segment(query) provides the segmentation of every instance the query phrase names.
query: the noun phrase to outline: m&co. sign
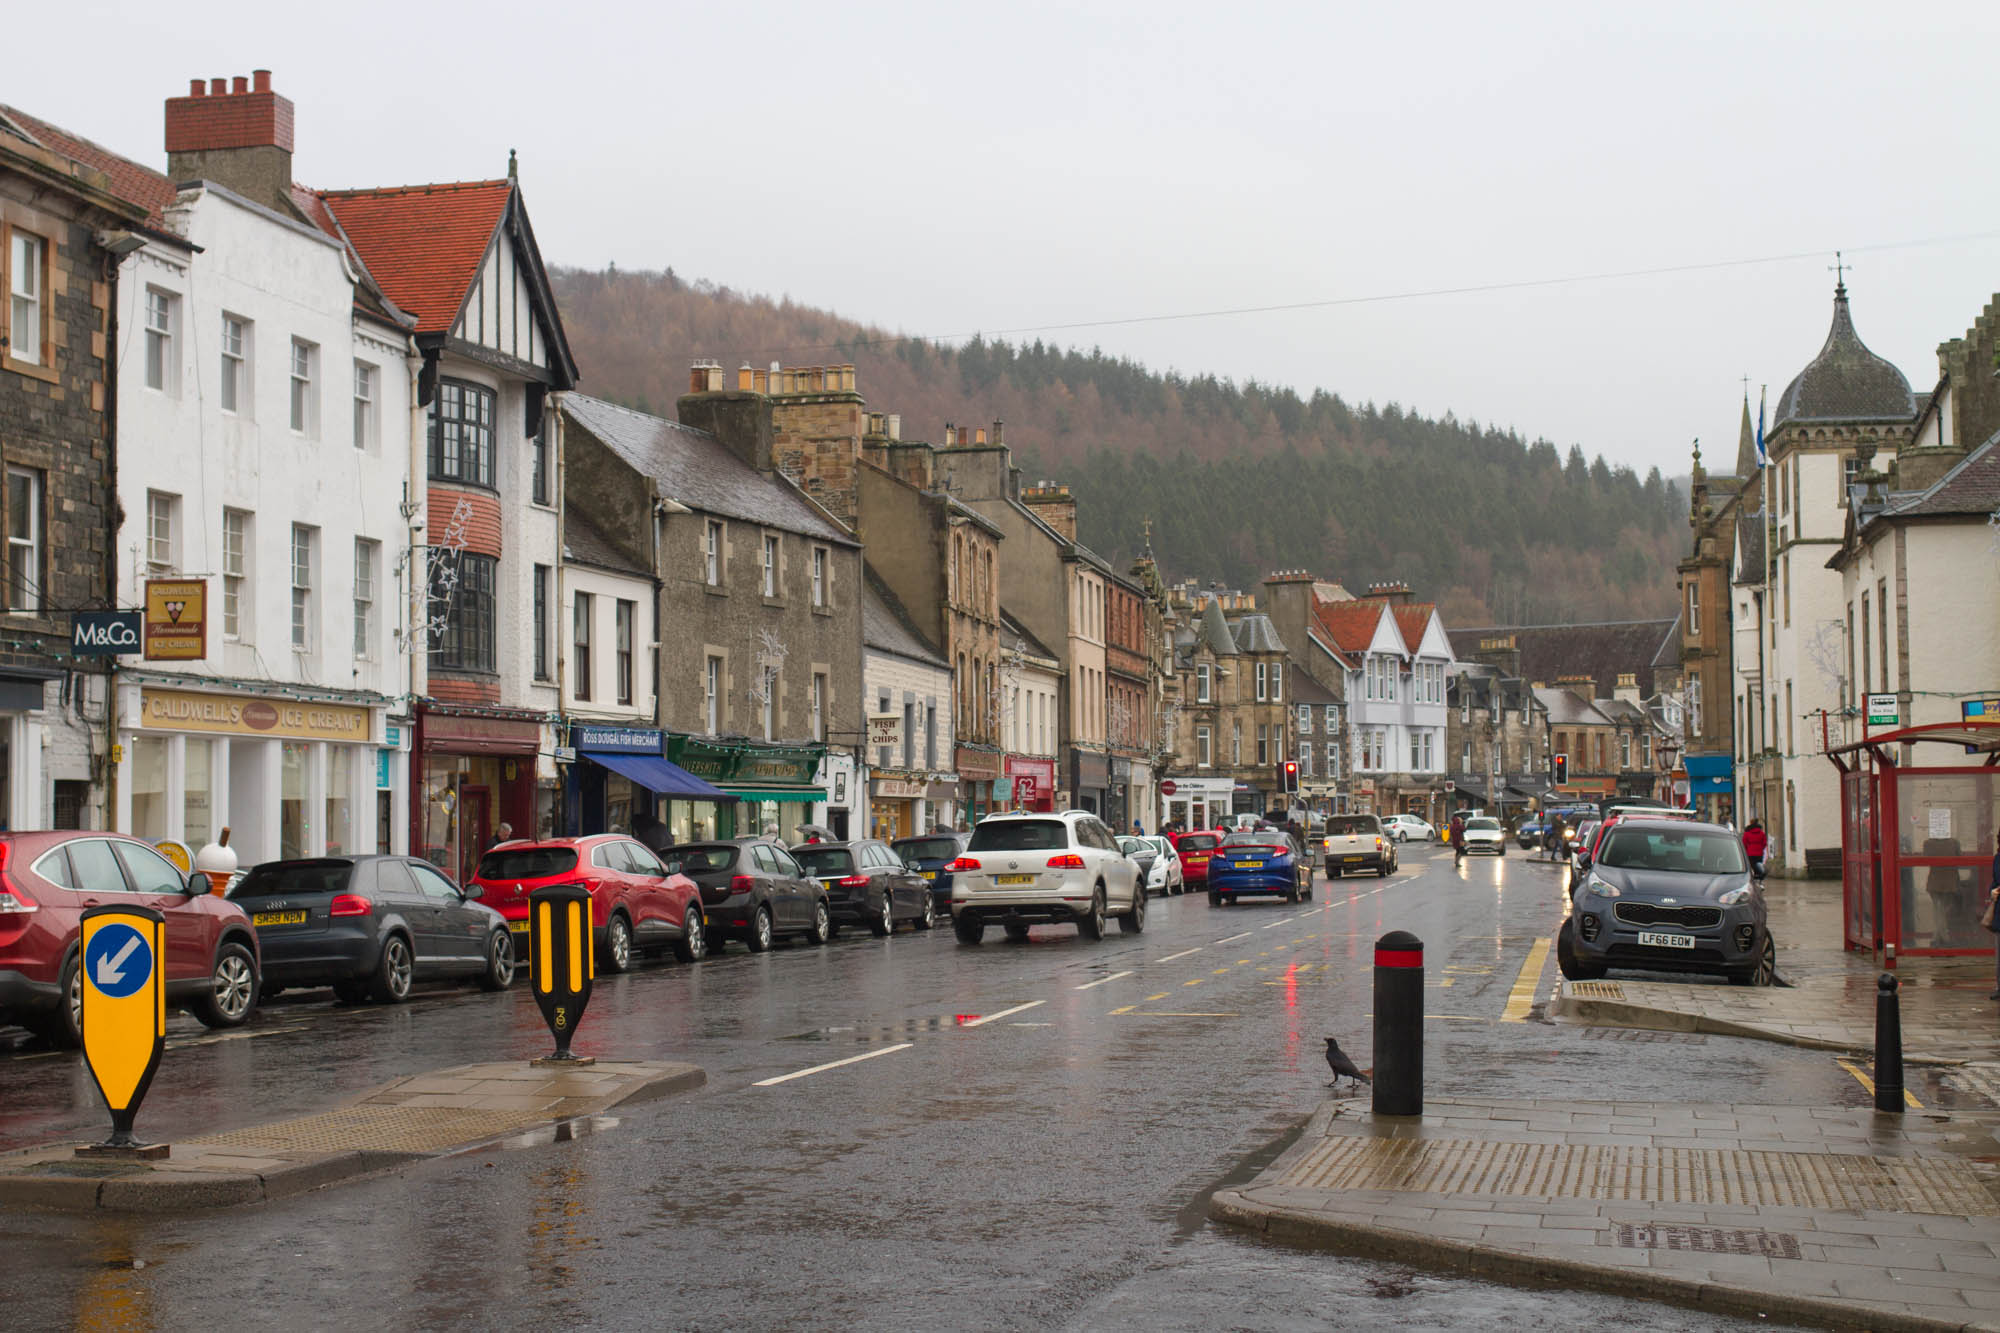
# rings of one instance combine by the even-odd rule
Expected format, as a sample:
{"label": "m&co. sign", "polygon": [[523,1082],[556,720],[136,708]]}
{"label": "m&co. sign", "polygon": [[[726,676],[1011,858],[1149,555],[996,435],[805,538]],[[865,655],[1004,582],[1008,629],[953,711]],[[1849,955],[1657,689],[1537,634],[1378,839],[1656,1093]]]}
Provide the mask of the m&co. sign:
{"label": "m&co. sign", "polygon": [[142,691],[142,721],[148,728],[355,742],[366,742],[371,736],[369,710],[358,706],[252,698],[244,699],[182,691],[149,688]]}

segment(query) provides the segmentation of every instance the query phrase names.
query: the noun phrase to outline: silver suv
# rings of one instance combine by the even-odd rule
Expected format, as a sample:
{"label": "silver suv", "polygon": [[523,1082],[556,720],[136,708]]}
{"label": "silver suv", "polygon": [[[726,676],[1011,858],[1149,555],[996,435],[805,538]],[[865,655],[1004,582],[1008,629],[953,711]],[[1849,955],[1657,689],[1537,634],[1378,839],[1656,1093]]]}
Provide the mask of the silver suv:
{"label": "silver suv", "polygon": [[952,873],[952,911],[955,933],[962,944],[979,944],[988,921],[999,921],[1010,940],[1025,939],[1032,923],[1074,923],[1085,939],[1102,939],[1108,914],[1117,913],[1122,930],[1134,933],[1143,930],[1147,900],[1136,864],[1120,851],[1115,837],[1092,813],[1066,810],[1059,814],[1013,814],[988,817],[974,828],[963,854],[947,867]]}

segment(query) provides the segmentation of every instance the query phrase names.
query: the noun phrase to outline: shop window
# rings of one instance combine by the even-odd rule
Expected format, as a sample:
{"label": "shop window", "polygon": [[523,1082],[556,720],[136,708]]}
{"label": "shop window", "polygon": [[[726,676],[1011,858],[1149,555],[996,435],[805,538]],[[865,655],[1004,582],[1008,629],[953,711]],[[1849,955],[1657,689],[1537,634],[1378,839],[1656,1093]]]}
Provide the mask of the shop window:
{"label": "shop window", "polygon": [[155,840],[170,836],[169,813],[167,803],[169,752],[170,739],[162,735],[139,735],[134,737],[131,749],[131,785],[132,817],[131,832],[140,837]]}
{"label": "shop window", "polygon": [[213,803],[211,757],[211,742],[194,737],[187,737],[183,746],[183,842],[192,849],[198,850],[212,839],[214,831],[212,821]]}
{"label": "shop window", "polygon": [[309,743],[284,742],[282,749],[280,817],[280,859],[296,859],[307,855],[307,836],[308,765],[311,755],[311,747]]}
{"label": "shop window", "polygon": [[324,823],[325,855],[332,856],[356,854],[362,850],[356,842],[353,815],[354,748],[346,745],[327,745],[327,774],[324,801]]}

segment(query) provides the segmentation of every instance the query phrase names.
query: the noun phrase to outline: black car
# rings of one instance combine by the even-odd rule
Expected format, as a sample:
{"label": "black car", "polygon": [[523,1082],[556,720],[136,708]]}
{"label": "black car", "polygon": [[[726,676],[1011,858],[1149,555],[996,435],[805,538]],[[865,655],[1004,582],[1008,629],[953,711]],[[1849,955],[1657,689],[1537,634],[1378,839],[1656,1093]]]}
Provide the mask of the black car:
{"label": "black car", "polygon": [[390,854],[267,862],[254,866],[227,894],[248,913],[260,939],[265,996],[289,987],[331,986],[342,1002],[403,1003],[417,981],[450,978],[474,979],[484,989],[496,991],[509,987],[515,971],[514,948],[504,919],[476,900],[476,885],[469,894],[428,862]]}
{"label": "black car", "polygon": [[892,840],[890,847],[896,856],[930,885],[935,913],[946,916],[950,914],[952,874],[948,866],[962,854],[970,835],[951,831],[935,831],[925,834],[908,836]]}
{"label": "black car", "polygon": [[917,872],[910,870],[884,842],[869,839],[846,842],[821,842],[796,845],[790,851],[806,873],[817,878],[826,890],[835,930],[844,925],[866,926],[878,937],[890,935],[898,921],[911,921],[918,930],[929,930],[936,919],[930,884]]}
{"label": "black car", "polygon": [[769,838],[743,838],[673,846],[660,853],[669,873],[683,873],[699,887],[712,953],[720,953],[727,939],[741,940],[754,952],[766,951],[778,935],[799,934],[815,945],[825,944],[832,936],[832,915],[828,895],[818,880],[801,868],[785,846]]}

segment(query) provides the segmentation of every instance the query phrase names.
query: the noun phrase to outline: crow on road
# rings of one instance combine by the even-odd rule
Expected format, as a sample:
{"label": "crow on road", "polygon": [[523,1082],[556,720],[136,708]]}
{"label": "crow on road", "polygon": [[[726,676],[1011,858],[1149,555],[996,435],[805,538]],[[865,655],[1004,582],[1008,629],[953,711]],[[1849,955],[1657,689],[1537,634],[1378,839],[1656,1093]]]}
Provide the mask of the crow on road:
{"label": "crow on road", "polygon": [[1325,1037],[1327,1063],[1336,1076],[1327,1086],[1336,1086],[1341,1078],[1348,1078],[1360,1082],[1372,1082],[1368,1074],[1359,1069],[1341,1049],[1335,1037]]}

